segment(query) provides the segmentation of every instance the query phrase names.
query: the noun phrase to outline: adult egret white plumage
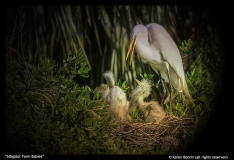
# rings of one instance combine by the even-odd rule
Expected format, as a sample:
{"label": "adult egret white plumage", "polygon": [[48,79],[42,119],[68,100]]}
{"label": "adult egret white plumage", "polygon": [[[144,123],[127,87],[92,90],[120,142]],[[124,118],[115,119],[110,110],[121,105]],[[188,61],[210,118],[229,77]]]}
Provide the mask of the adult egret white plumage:
{"label": "adult egret white plumage", "polygon": [[164,118],[166,114],[164,110],[160,104],[156,101],[145,102],[144,99],[150,95],[151,89],[151,83],[150,81],[146,79],[142,79],[141,83],[140,81],[136,79],[136,81],[138,84],[138,86],[132,91],[131,95],[131,99],[134,109],[138,104],[138,106],[144,117],[146,122],[153,122],[158,123]]}
{"label": "adult egret white plumage", "polygon": [[126,121],[131,120],[131,118],[129,114],[129,102],[127,99],[125,92],[119,86],[115,86],[115,83],[113,73],[110,71],[106,71],[103,75],[106,80],[108,85],[103,84],[98,88],[98,92],[102,93],[102,98],[105,99],[109,106],[107,107],[110,112],[110,114],[114,119],[118,119]]}
{"label": "adult egret white plumage", "polygon": [[166,92],[162,79],[163,78],[165,82],[169,82],[171,92],[170,93],[170,114],[171,110],[171,102],[172,100],[173,86],[177,92],[184,92],[186,96],[192,104],[194,104],[193,100],[188,90],[183,67],[182,60],[180,53],[177,46],[168,33],[162,26],[156,23],[151,23],[145,26],[141,24],[137,25],[131,30],[130,39],[131,39],[126,59],[127,60],[130,53],[130,64],[131,64],[134,52],[134,47],[136,50],[143,63],[149,63],[152,68],[160,77],[164,92],[161,103],[162,105]]}

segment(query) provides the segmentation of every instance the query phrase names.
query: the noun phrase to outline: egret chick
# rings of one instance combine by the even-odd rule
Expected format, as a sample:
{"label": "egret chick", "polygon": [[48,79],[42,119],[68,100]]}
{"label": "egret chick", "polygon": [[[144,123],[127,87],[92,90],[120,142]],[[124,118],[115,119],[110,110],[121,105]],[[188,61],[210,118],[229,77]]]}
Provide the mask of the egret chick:
{"label": "egret chick", "polygon": [[115,86],[111,88],[109,93],[106,98],[107,103],[109,104],[108,109],[110,110],[111,114],[114,119],[118,119],[126,121],[131,120],[131,118],[129,114],[128,115],[129,106],[129,102],[126,98],[126,94],[124,92],[120,87],[116,86]]}
{"label": "egret chick", "polygon": [[110,111],[111,116],[115,119],[118,119],[126,121],[131,120],[131,118],[128,111],[129,109],[129,102],[127,99],[125,92],[119,86],[115,86],[115,83],[113,73],[110,71],[106,71],[103,75],[107,82],[110,87],[109,93],[108,93],[106,97],[106,102],[110,105],[106,108]]}
{"label": "egret chick", "polygon": [[158,123],[164,118],[166,114],[161,105],[156,101],[145,102],[144,99],[150,95],[151,91],[151,83],[150,81],[146,79],[142,79],[141,83],[140,81],[136,79],[136,81],[138,84],[138,86],[132,91],[131,96],[132,101],[134,105],[135,108],[137,104],[138,106],[143,115],[146,122],[154,122]]}

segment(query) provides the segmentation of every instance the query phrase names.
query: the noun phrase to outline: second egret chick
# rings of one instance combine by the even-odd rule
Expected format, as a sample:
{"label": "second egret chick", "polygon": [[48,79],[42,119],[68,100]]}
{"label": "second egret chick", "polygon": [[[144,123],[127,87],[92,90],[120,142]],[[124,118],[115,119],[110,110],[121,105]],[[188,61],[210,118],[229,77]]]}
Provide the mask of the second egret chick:
{"label": "second egret chick", "polygon": [[138,84],[138,86],[132,91],[131,95],[132,103],[138,106],[142,113],[144,117],[146,122],[154,122],[158,123],[159,122],[164,118],[166,114],[164,110],[160,104],[156,101],[145,102],[144,99],[150,95],[151,91],[151,83],[150,81],[146,79],[142,79],[142,81],[140,81],[136,79],[136,81]]}
{"label": "second egret chick", "polygon": [[131,118],[128,111],[129,109],[129,102],[127,99],[125,92],[119,86],[115,86],[115,83],[113,73],[110,71],[106,71],[103,75],[107,82],[110,87],[110,89],[108,94],[106,97],[106,102],[109,104],[108,109],[109,110],[111,115],[114,119],[118,119],[126,121],[131,120]]}

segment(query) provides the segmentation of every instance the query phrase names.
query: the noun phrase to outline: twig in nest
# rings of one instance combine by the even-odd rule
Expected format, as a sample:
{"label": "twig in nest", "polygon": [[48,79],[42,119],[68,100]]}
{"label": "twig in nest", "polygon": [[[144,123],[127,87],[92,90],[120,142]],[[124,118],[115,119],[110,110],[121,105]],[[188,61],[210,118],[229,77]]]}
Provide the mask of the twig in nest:
{"label": "twig in nest", "polygon": [[117,136],[121,136],[124,140],[128,142],[129,146],[141,146],[146,147],[150,149],[159,149],[161,148],[163,143],[165,144],[164,149],[168,150],[169,149],[174,149],[178,148],[179,142],[181,138],[185,138],[192,135],[190,134],[194,133],[191,131],[193,127],[193,119],[191,118],[184,118],[172,116],[171,117],[167,116],[161,122],[157,124],[151,123],[140,123],[117,121],[119,125],[116,127],[112,127],[108,130],[109,134],[113,139]]}

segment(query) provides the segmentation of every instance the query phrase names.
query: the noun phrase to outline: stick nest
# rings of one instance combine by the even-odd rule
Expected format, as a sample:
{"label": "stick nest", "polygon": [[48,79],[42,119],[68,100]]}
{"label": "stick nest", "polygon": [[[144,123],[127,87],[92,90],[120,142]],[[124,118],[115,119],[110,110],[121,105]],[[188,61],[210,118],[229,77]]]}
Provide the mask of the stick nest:
{"label": "stick nest", "polygon": [[152,149],[162,149],[162,148],[167,151],[170,150],[174,150],[178,149],[179,146],[180,148],[181,142],[185,139],[187,139],[192,136],[194,129],[194,120],[191,118],[181,118],[173,116],[166,116],[161,122],[157,124],[153,123],[146,123],[145,124],[143,120],[132,120],[131,122],[117,121],[118,126],[114,127],[110,127],[108,131],[110,136],[113,138],[120,136],[126,141],[128,142],[130,146],[133,146],[138,147],[136,146],[146,147]]}

